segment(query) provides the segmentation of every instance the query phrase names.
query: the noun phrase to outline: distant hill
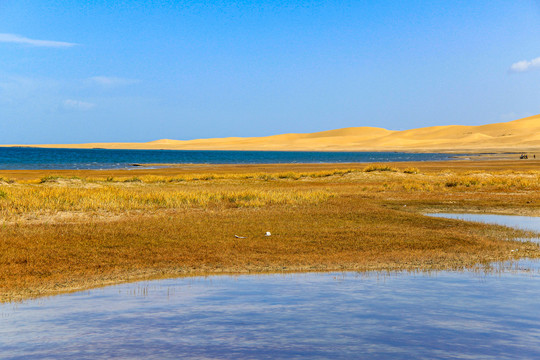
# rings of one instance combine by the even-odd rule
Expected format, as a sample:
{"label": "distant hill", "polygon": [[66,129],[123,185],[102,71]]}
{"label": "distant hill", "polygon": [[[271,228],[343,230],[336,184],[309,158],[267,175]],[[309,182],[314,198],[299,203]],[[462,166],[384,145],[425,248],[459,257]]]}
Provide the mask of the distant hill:
{"label": "distant hill", "polygon": [[142,143],[99,143],[77,144],[33,145],[40,147],[130,149],[168,149],[191,150],[294,150],[333,151],[404,151],[425,152],[429,151],[452,152],[466,152],[540,151],[540,114],[514,121],[477,126],[454,125],[429,127],[400,131],[395,131],[372,127],[354,127],[313,133],[276,135],[263,137],[240,137],[201,139],[184,141],[165,139]]}

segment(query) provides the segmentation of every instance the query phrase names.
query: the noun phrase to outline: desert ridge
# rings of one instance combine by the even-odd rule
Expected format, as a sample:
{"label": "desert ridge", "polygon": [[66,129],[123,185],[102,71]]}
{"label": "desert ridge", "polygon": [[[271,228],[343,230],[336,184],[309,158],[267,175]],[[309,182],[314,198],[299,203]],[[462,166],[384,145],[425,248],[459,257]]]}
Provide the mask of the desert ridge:
{"label": "desert ridge", "polygon": [[[273,151],[370,151],[457,152],[512,151],[510,152],[540,151],[540,114],[508,122],[476,126],[454,125],[429,127],[398,131],[374,127],[354,127],[311,133],[285,134],[260,137],[237,137],[184,140],[164,139],[142,143],[99,143],[22,145],[47,148],[82,148],[127,149],[207,150],[242,150]],[[22,146],[20,145],[1,145],[5,146]]]}

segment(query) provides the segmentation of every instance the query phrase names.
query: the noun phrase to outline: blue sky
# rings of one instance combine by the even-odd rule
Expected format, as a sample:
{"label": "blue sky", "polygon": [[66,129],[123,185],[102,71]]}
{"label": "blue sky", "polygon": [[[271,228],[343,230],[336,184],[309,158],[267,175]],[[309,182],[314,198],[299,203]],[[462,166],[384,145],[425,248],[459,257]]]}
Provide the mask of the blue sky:
{"label": "blue sky", "polygon": [[142,1],[82,1],[0,0],[0,143],[68,143],[108,141],[149,141],[163,138],[180,139],[237,136],[259,136],[293,132],[311,132],[353,126],[374,126],[397,130],[428,126],[454,124],[475,125],[512,120],[540,113],[540,3],[536,1]]}

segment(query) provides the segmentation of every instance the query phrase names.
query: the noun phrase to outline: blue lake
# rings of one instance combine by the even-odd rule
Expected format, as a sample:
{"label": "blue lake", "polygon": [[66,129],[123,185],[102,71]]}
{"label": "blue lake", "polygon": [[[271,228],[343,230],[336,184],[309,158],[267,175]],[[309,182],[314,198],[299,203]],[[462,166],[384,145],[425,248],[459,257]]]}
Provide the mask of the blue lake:
{"label": "blue lake", "polygon": [[0,305],[0,359],[108,359],[113,358],[158,359],[301,359],[349,359],[354,358],[391,359],[540,359],[540,262],[523,260],[512,264],[502,264],[497,272],[373,273],[322,273],[243,276],[219,276],[174,279],[133,283],[17,303]]}
{"label": "blue lake", "polygon": [[454,158],[458,154],[424,153],[374,152],[305,152],[293,151],[289,152],[281,151],[198,151],[176,150],[117,150],[95,149],[52,149],[11,147],[9,148],[0,148],[0,169],[111,169],[132,168],[132,164],[259,164],[282,163],[334,163],[369,162],[429,161],[446,160]]}
{"label": "blue lake", "polygon": [[461,214],[439,213],[434,213],[429,215],[429,216],[455,219],[485,223],[502,225],[523,230],[534,231],[540,232],[540,217],[522,216],[512,216],[488,214]]}

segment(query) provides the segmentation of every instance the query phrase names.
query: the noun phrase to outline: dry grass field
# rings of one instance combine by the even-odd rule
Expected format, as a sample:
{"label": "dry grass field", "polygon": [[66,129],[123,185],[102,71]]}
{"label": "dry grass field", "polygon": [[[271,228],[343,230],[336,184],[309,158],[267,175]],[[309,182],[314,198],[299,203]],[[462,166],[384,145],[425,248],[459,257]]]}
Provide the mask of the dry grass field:
{"label": "dry grass field", "polygon": [[501,227],[426,217],[424,212],[483,212],[540,216],[540,162],[531,161],[468,161],[380,164],[194,165],[154,169],[95,171],[0,171],[0,298],[2,302],[77,290],[119,282],[168,277],[225,273],[285,272],[293,271],[370,271],[463,269],[523,257],[540,257],[540,248],[533,243],[513,241],[513,237],[533,235]]}

